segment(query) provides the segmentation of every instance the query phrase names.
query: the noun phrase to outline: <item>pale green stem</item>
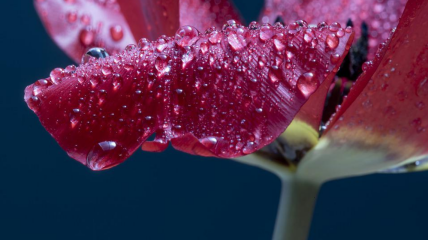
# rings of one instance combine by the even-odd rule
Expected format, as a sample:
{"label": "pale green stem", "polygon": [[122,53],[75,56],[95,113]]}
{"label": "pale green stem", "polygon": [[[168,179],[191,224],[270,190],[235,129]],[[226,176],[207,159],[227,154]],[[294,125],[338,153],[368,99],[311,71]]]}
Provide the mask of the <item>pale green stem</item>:
{"label": "pale green stem", "polygon": [[257,155],[253,154],[239,158],[235,158],[234,160],[262,168],[267,170],[277,175],[281,180],[282,186],[281,195],[279,203],[276,222],[273,236],[273,240],[307,240],[309,232],[314,208],[319,189],[324,179],[308,180],[295,172],[291,172],[288,168],[280,164]]}
{"label": "pale green stem", "polygon": [[289,178],[282,178],[282,187],[280,200],[278,208],[277,217],[273,236],[273,240],[307,240],[310,228],[314,208],[320,185],[315,183],[310,182],[299,179],[294,176]]}

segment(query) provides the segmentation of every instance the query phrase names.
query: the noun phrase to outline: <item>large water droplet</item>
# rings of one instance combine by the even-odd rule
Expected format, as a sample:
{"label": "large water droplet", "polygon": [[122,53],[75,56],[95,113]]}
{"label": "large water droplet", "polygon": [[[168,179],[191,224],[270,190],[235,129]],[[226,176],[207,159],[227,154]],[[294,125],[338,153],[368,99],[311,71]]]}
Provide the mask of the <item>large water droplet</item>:
{"label": "large water droplet", "polygon": [[56,68],[50,72],[50,77],[53,84],[55,84],[55,85],[60,83],[63,76],[63,69],[61,68]]}
{"label": "large water droplet", "polygon": [[313,73],[309,72],[303,74],[298,78],[297,83],[297,87],[302,94],[306,97],[308,97],[318,88],[319,84],[319,83],[316,78],[315,79]]}
{"label": "large water droplet", "polygon": [[334,34],[329,34],[326,38],[325,42],[327,46],[331,49],[335,49],[338,45],[339,44],[339,40],[337,36]]}
{"label": "large water droplet", "polygon": [[272,38],[272,37],[274,33],[273,29],[272,29],[271,25],[267,24],[265,25],[264,25],[260,28],[260,32],[259,36],[260,40],[265,41],[266,41]]}
{"label": "large water droplet", "polygon": [[81,63],[83,64],[88,62],[91,58],[95,58],[97,59],[101,58],[105,58],[109,56],[109,55],[105,49],[96,47],[90,49],[82,56]]}
{"label": "large water droplet", "polygon": [[45,89],[49,86],[53,84],[51,82],[46,80],[47,79],[41,79],[39,80],[34,84],[33,89],[33,95],[36,96],[39,94]]}
{"label": "large water droplet", "polygon": [[207,137],[200,140],[201,143],[205,146],[210,149],[214,147],[217,143],[218,141],[216,137],[210,136],[211,137]]}
{"label": "large water droplet", "polygon": [[179,46],[184,47],[193,45],[198,39],[199,41],[199,31],[195,28],[191,26],[183,26],[179,28],[176,33],[175,38],[176,41]]}
{"label": "large water droplet", "polygon": [[87,155],[86,164],[90,169],[96,171],[100,170],[104,170],[115,166],[118,164],[126,157],[124,149],[118,144],[114,141],[104,141],[98,143],[91,149]]}

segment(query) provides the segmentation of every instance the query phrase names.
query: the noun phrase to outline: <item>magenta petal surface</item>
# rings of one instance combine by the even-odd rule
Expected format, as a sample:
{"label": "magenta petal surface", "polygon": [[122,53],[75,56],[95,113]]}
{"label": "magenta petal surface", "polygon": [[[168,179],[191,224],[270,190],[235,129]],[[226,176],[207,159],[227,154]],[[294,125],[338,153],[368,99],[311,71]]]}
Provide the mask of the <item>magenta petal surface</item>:
{"label": "magenta petal surface", "polygon": [[[289,124],[302,106],[324,81],[331,81],[341,62],[331,60],[333,56],[345,56],[353,37],[351,29],[344,30],[344,35],[338,36],[322,25],[318,28],[309,28],[302,20],[287,27],[251,24],[249,28],[238,25],[233,21],[229,21],[223,31],[212,30],[204,34],[189,26],[180,27],[174,38],[161,38],[153,42],[141,39],[138,46],[128,46],[125,51],[104,59],[93,59],[78,67],[70,66],[65,69],[54,69],[48,78],[42,79],[26,88],[25,99],[30,108],[36,113],[43,125],[71,157],[95,170],[105,169],[121,163],[142,144],[145,151],[163,151],[170,141],[173,147],[191,154],[229,158],[249,154],[272,142]],[[157,134],[153,142],[145,142],[153,134]]]}

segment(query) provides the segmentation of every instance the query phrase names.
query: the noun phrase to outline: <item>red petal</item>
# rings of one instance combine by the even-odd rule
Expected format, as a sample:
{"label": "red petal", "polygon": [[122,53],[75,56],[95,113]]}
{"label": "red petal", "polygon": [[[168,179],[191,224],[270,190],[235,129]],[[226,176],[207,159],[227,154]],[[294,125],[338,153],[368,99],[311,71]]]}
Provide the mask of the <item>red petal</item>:
{"label": "red petal", "polygon": [[173,35],[180,24],[179,19],[179,9],[180,1],[174,0],[117,0],[124,15],[136,39],[147,38],[153,40],[162,35]]}
{"label": "red petal", "polygon": [[180,0],[180,25],[190,25],[196,27],[197,29],[204,30],[209,28],[213,26],[221,28],[224,23],[229,20],[233,19],[237,21],[242,23],[244,22],[241,16],[236,8],[230,0]]}
{"label": "red petal", "polygon": [[[428,131],[428,83],[427,79],[428,73],[428,36],[425,31],[428,20],[428,1],[409,0],[399,24],[388,45],[384,47],[380,55],[368,69],[361,75],[337,114],[331,121],[326,137],[330,139],[337,139],[348,145],[371,148],[379,145],[393,157],[398,160],[404,159],[427,152]],[[347,131],[348,140],[341,139]],[[362,139],[353,139],[359,135],[365,137]]]}
{"label": "red petal", "polygon": [[123,16],[119,6],[115,1],[67,0],[34,0],[35,6],[46,29],[50,35],[63,51],[76,62],[80,62],[82,55],[91,47],[97,46],[105,48],[112,54],[122,50],[127,44],[135,43],[135,39],[126,20]]}
{"label": "red petal", "polygon": [[370,37],[369,42],[369,59],[373,59],[375,53],[379,44],[383,43],[389,36],[391,29],[397,26],[398,22],[407,0],[360,0],[358,1],[349,0],[266,0],[264,9],[261,15],[261,21],[265,23],[274,23],[279,15],[287,23],[300,19],[304,19],[311,23],[316,23],[324,21],[329,23],[338,22],[344,27],[349,19],[352,20],[356,34],[356,40],[360,35],[362,22],[364,21],[368,24]]}
{"label": "red petal", "polygon": [[[201,36],[193,27],[183,27],[178,30],[175,38],[160,38],[156,42],[140,41],[140,48],[130,48],[116,56],[89,62],[80,66],[75,70],[70,66],[64,71],[55,68],[50,78],[37,82],[26,89],[25,99],[32,110],[36,112],[45,127],[68,153],[72,157],[94,169],[102,169],[122,162],[156,131],[155,143],[144,144],[143,149],[160,152],[170,140],[174,147],[188,153],[229,158],[249,154],[272,142],[286,128],[300,108],[323,81],[330,81],[341,62],[330,61],[333,54],[345,55],[353,36],[349,28],[341,39],[325,28],[307,28],[303,22],[292,24],[287,28],[267,25],[260,28],[253,24],[250,29],[241,27],[231,20],[223,31],[212,31]],[[312,39],[305,37],[309,33]]]}

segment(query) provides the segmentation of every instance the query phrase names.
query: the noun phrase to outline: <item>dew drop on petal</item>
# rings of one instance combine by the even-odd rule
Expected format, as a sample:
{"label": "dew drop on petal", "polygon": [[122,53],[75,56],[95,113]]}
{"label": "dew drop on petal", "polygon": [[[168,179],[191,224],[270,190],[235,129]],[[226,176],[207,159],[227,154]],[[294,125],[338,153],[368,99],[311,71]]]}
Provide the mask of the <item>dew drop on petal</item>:
{"label": "dew drop on petal", "polygon": [[274,33],[274,32],[271,26],[267,24],[265,25],[264,25],[260,28],[260,32],[259,36],[260,40],[265,41],[266,41],[272,38],[272,37]]}
{"label": "dew drop on petal", "polygon": [[215,137],[209,136],[211,137],[207,137],[200,140],[201,143],[208,148],[212,148],[216,145],[218,141],[216,137]]}
{"label": "dew drop on petal", "polygon": [[122,26],[118,25],[115,25],[110,28],[110,34],[113,40],[115,41],[119,41],[123,38],[124,34]]}
{"label": "dew drop on petal", "polygon": [[76,22],[77,18],[77,13],[75,12],[68,12],[66,15],[67,20],[69,23],[73,23]]}
{"label": "dew drop on petal", "polygon": [[175,39],[178,45],[182,47],[190,46],[194,44],[199,38],[198,37],[199,35],[199,31],[195,28],[191,26],[181,26],[177,31],[175,35]]}
{"label": "dew drop on petal", "polygon": [[81,30],[79,36],[80,43],[84,46],[89,46],[93,44],[95,40],[95,32],[93,31],[89,28],[85,28]]}
{"label": "dew drop on petal", "polygon": [[331,49],[335,49],[338,45],[339,44],[339,40],[337,36],[334,34],[329,34],[326,38],[325,42],[327,46]]}
{"label": "dew drop on petal", "polygon": [[314,77],[313,73],[309,72],[303,74],[298,78],[297,83],[297,87],[302,94],[306,97],[308,97],[318,88],[319,84],[319,83]]}
{"label": "dew drop on petal", "polygon": [[123,158],[124,151],[122,147],[114,141],[104,141],[97,144],[91,149],[87,155],[86,161],[86,165],[92,170],[102,170],[110,168],[118,164],[115,160],[118,158]]}

